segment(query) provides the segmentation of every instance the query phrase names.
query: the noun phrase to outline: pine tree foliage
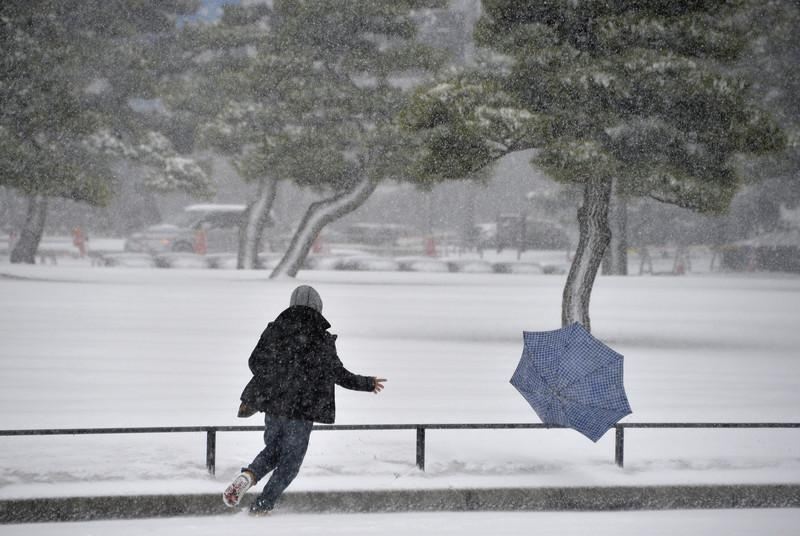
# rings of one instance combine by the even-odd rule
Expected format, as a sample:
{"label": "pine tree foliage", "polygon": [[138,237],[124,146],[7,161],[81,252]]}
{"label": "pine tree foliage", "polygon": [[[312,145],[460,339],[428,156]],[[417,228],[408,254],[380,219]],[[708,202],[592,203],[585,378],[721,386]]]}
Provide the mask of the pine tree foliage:
{"label": "pine tree foliage", "polygon": [[[153,166],[153,180],[164,187],[187,187],[191,190],[208,189],[208,178],[197,165],[179,156],[170,143],[151,143],[157,136],[129,104],[131,98],[153,98],[158,62],[152,51],[158,34],[174,30],[177,16],[195,11],[198,3],[188,0],[171,0],[155,3],[118,0],[10,0],[0,4],[0,103],[0,182],[25,194],[62,197],[94,204],[105,204],[111,193],[108,160],[122,155],[144,157],[143,163]],[[111,145],[120,150],[120,144],[130,144],[128,150],[105,152]],[[150,144],[150,150],[134,147]],[[117,139],[110,144],[109,136]]]}
{"label": "pine tree foliage", "polygon": [[[403,91],[391,82],[393,76],[418,73],[435,64],[438,57],[409,39],[414,36],[413,10],[443,5],[442,1],[409,1],[396,2],[276,1],[272,5],[226,6],[223,18],[216,26],[185,29],[180,46],[188,75],[173,79],[168,99],[169,109],[197,116],[199,138],[203,144],[232,154],[246,180],[258,180],[266,175],[294,181],[301,186],[337,190],[346,189],[361,171],[387,172],[389,168],[374,161],[365,168],[372,144],[402,137],[399,132],[387,137],[383,129],[392,128],[391,119],[398,110]],[[378,151],[386,159],[385,147]]]}
{"label": "pine tree foliage", "polygon": [[263,96],[282,112],[281,130],[272,140],[273,148],[265,163],[284,177],[290,178],[300,185],[329,188],[334,191],[345,190],[366,173],[376,181],[404,175],[391,157],[402,159],[402,137],[392,122],[403,101],[403,91],[392,83],[392,76],[419,72],[428,66],[419,54],[420,47],[409,39],[415,34],[410,9],[437,5],[441,2],[275,2],[271,38],[260,51],[252,78]]}
{"label": "pine tree foliage", "polygon": [[180,191],[201,197],[207,196],[214,190],[214,185],[205,170],[195,159],[177,154],[171,140],[161,132],[148,130],[123,139],[107,129],[101,129],[91,134],[84,140],[84,144],[90,154],[97,158],[117,158],[131,160],[145,167],[144,186],[153,191],[161,193]]}
{"label": "pine tree foliage", "polygon": [[[741,153],[761,153],[782,147],[783,135],[772,118],[752,104],[746,84],[719,67],[737,57],[748,42],[747,23],[741,19],[746,2],[721,0],[640,2],[629,0],[557,0],[542,2],[484,0],[484,14],[475,32],[478,42],[506,59],[494,81],[521,111],[531,114],[543,126],[535,136],[525,138],[528,147],[542,148],[535,162],[557,180],[582,183],[591,177],[613,177],[619,180],[618,193],[649,197],[701,211],[724,210],[740,183],[734,157]],[[436,87],[417,95],[417,116],[431,111],[424,103],[435,97]],[[433,155],[458,148],[454,146],[428,147]],[[445,123],[454,132],[459,131],[468,120]],[[489,137],[472,128],[471,135],[491,143]],[[496,156],[487,154],[486,163]],[[454,117],[463,113],[452,109]],[[475,155],[463,155],[469,161]],[[482,75],[471,74],[478,81]]]}
{"label": "pine tree foliage", "polygon": [[735,226],[750,228],[753,234],[775,230],[780,224],[781,205],[796,207],[800,202],[800,97],[800,74],[797,69],[800,59],[800,3],[782,0],[767,0],[753,4],[747,14],[752,38],[742,57],[735,65],[734,71],[750,82],[752,95],[764,109],[769,109],[787,134],[787,143],[783,151],[743,161],[744,173],[758,185],[748,189],[736,202],[737,216],[747,221],[736,222]]}
{"label": "pine tree foliage", "polygon": [[401,125],[408,130],[422,132],[424,143],[415,163],[414,174],[422,183],[453,179],[461,179],[471,176],[487,164],[511,152],[527,148],[541,140],[549,128],[547,118],[540,114],[534,114],[525,109],[489,77],[456,76],[443,81],[417,94],[412,106],[404,109],[399,118]]}
{"label": "pine tree foliage", "polygon": [[[252,83],[248,72],[253,61],[257,44],[264,39],[268,31],[266,16],[271,12],[264,3],[250,6],[225,5],[222,18],[213,25],[201,24],[186,26],[170,41],[165,43],[162,60],[171,64],[171,68],[160,81],[159,90],[171,117],[187,126],[197,146],[231,157],[236,165],[241,164],[241,158],[246,152],[257,149],[259,144],[268,142],[269,132],[277,119],[263,102],[259,102],[251,90]],[[257,175],[243,173],[245,179],[259,179]]]}

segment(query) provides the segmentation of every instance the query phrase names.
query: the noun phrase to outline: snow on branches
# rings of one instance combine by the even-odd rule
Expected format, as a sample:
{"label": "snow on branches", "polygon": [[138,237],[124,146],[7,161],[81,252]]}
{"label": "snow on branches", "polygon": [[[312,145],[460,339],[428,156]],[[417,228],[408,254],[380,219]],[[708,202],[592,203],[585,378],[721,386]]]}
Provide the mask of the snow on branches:
{"label": "snow on branches", "polygon": [[127,140],[104,128],[88,136],[84,142],[85,147],[94,153],[108,157],[132,159],[148,167],[145,183],[151,189],[162,192],[178,190],[200,195],[208,195],[214,188],[211,179],[198,163],[193,159],[178,155],[169,139],[162,134],[154,131],[148,131],[140,140]]}
{"label": "snow on branches", "polygon": [[543,136],[545,126],[539,116],[521,107],[505,92],[487,80],[469,81],[464,77],[457,77],[448,81],[418,90],[401,118],[402,124],[410,130],[421,131],[436,141],[427,145],[424,167],[425,173],[436,174],[448,177],[462,177],[511,152],[534,143]]}

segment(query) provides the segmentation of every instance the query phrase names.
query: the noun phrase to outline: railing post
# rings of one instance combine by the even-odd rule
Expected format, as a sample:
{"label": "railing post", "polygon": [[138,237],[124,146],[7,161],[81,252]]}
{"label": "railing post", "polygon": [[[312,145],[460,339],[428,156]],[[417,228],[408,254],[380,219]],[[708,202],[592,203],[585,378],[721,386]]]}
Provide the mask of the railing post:
{"label": "railing post", "polygon": [[425,471],[425,427],[416,427],[416,464],[420,470]]}
{"label": "railing post", "polygon": [[615,462],[618,467],[623,467],[624,463],[624,427],[618,424],[615,427],[616,432],[615,437]]}
{"label": "railing post", "polygon": [[209,475],[215,476],[215,465],[216,443],[216,428],[211,428],[207,430],[206,460],[206,464]]}

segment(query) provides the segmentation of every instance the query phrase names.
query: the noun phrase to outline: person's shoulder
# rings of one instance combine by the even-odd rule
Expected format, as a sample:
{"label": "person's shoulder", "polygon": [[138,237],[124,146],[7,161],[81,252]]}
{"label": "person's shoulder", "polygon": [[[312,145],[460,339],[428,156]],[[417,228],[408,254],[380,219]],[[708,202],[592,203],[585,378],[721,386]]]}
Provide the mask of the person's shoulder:
{"label": "person's shoulder", "polygon": [[322,314],[314,309],[306,306],[291,306],[279,314],[274,323],[277,329],[290,329],[310,330],[316,332],[326,332],[331,326]]}
{"label": "person's shoulder", "polygon": [[316,318],[317,316],[321,317],[321,314],[309,307],[300,305],[292,305],[283,310],[278,316],[275,321],[279,321],[286,318],[302,318],[307,319]]}
{"label": "person's shoulder", "polygon": [[322,330],[327,330],[332,326],[322,314],[322,313],[310,307],[304,306],[293,306],[288,308],[285,312],[289,313],[295,317],[301,319],[305,322],[313,325]]}

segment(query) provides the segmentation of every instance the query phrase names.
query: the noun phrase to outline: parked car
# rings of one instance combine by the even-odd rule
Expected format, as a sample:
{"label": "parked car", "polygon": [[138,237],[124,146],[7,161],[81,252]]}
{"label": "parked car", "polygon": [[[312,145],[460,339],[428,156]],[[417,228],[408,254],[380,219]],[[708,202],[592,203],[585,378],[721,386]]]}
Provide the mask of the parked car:
{"label": "parked car", "polygon": [[171,221],[154,225],[132,235],[125,241],[124,250],[131,252],[161,253],[170,252],[183,252],[203,254],[208,253],[236,252],[238,248],[238,238],[240,226],[246,205],[230,204],[196,204],[185,207],[182,213]]}
{"label": "parked car", "polygon": [[570,247],[570,240],[566,231],[559,225],[552,222],[527,218],[523,215],[513,214],[500,214],[493,228],[483,226],[480,230],[481,243],[482,247],[493,247],[500,251],[505,248],[516,249],[521,251],[532,250],[547,250],[564,249]]}
{"label": "parked car", "polygon": [[338,237],[346,242],[374,246],[395,246],[402,245],[403,242],[415,237],[416,233],[412,227],[407,225],[382,223],[356,223],[348,226],[338,233]]}

